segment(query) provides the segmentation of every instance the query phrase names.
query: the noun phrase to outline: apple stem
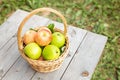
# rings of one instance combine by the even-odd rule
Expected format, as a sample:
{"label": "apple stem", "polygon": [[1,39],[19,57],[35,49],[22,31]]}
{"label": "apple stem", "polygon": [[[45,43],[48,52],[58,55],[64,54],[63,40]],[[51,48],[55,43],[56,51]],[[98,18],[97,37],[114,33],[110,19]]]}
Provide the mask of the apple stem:
{"label": "apple stem", "polygon": [[39,31],[32,28],[29,29],[32,30],[36,32]]}

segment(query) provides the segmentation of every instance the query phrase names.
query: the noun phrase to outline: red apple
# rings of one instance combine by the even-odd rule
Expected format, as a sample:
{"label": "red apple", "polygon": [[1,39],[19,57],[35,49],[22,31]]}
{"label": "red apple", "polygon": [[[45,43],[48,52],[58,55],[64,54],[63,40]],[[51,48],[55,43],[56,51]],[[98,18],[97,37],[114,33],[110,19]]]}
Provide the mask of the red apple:
{"label": "red apple", "polygon": [[49,44],[52,40],[52,32],[46,27],[40,27],[35,37],[35,41],[41,46],[45,46]]}
{"label": "red apple", "polygon": [[27,46],[27,44],[35,41],[35,38],[34,40],[36,33],[34,30],[29,30],[27,31],[26,32],[23,37],[23,41]]}
{"label": "red apple", "polygon": [[43,57],[41,55],[40,58],[37,60],[41,61],[44,61]]}

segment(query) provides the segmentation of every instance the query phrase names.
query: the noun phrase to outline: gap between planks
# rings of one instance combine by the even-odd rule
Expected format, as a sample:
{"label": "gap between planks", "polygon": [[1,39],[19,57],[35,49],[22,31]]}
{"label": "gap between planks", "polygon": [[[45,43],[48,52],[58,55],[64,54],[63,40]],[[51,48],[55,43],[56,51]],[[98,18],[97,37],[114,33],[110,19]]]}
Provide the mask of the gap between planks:
{"label": "gap between planks", "polygon": [[[12,46],[15,46],[10,42],[13,41],[13,37],[15,37],[17,29],[15,28],[19,26],[19,24],[24,17],[29,13],[21,10],[18,10],[4,23],[3,24],[1,27],[3,28],[0,28],[1,32],[2,31],[6,30],[5,31],[7,30],[7,33],[3,32],[7,35],[3,35],[3,33],[1,38],[5,39],[4,38],[6,39],[1,42],[0,43],[1,44],[3,44],[2,47],[1,45],[0,56],[1,58],[0,59],[2,59],[3,57],[2,58],[3,54],[8,56],[9,55],[10,57],[10,54],[8,53],[4,54],[7,50],[8,52]],[[6,66],[9,66],[7,67],[3,66],[2,64],[4,61],[3,59],[3,61],[1,60],[2,61],[0,66],[3,71],[3,73],[1,75],[3,76],[8,72],[11,67],[12,65],[13,67],[14,61],[10,64]],[[45,25],[48,21],[49,19],[41,17],[38,18],[38,16],[36,16],[36,15],[32,17],[33,20],[37,17],[37,18],[39,21],[32,21],[35,22],[38,24],[40,24],[37,22],[42,21],[41,25]],[[9,29],[11,27],[8,26],[11,26],[8,24],[13,24],[11,25],[12,29],[16,29],[14,31],[13,30],[11,35],[10,32],[11,34],[11,30]],[[26,24],[25,26],[28,25],[26,26],[30,26],[30,24]],[[18,59],[14,58],[16,59],[12,59],[16,61]],[[20,18],[19,14],[22,15]],[[17,18],[17,20],[13,20],[16,19]],[[15,42],[17,40],[16,38]],[[6,61],[4,64],[6,63],[7,65]],[[10,36],[5,36],[8,35]],[[15,48],[17,51],[16,47]],[[8,27],[9,27],[9,28],[6,28]],[[4,44],[2,43],[6,43]],[[12,27],[13,26],[15,27]],[[16,45],[17,47],[17,44]],[[10,46],[7,46],[8,45]],[[18,56],[19,58],[19,55]]]}
{"label": "gap between planks", "polygon": [[[85,38],[79,48],[76,54],[72,60],[69,66],[62,77],[61,76],[61,80],[90,80],[95,69],[101,56],[103,50],[105,46],[106,40],[107,42],[107,37],[100,35],[90,32],[87,32],[87,34]],[[84,74],[85,72],[85,76]]]}

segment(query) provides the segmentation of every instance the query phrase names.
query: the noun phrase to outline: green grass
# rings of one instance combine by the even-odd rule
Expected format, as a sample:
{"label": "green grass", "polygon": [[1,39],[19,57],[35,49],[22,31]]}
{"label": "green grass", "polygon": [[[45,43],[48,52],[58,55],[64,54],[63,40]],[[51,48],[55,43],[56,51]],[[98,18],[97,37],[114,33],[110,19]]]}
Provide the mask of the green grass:
{"label": "green grass", "polygon": [[[103,55],[100,60],[99,64],[98,64],[96,69],[92,77],[92,80],[120,80],[120,0],[2,0],[0,3],[0,24],[2,24],[12,13],[18,9],[26,10],[27,11],[31,11],[34,9],[41,7],[51,7],[62,12],[62,14],[64,14],[68,22],[68,24],[79,27],[80,28],[86,29],[93,32],[104,35],[108,37],[108,40],[104,50]],[[50,18],[56,19],[56,17],[52,17]],[[58,18],[57,20],[59,20]]]}

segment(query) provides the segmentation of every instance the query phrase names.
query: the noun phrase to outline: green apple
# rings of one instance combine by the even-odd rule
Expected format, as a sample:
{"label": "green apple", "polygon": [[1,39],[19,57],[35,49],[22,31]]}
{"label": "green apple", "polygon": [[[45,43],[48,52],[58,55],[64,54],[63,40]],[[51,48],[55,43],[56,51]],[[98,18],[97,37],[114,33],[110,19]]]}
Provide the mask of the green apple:
{"label": "green apple", "polygon": [[54,45],[47,45],[43,50],[42,55],[45,60],[53,60],[58,59],[59,55],[60,55],[60,51],[58,47]]}
{"label": "green apple", "polygon": [[65,37],[62,33],[58,32],[54,32],[52,35],[52,39],[51,44],[57,46],[59,48],[61,48],[65,43]]}
{"label": "green apple", "polygon": [[34,43],[30,43],[26,45],[24,49],[24,53],[30,58],[35,60],[39,58],[41,55],[42,50],[38,44],[33,42]]}

